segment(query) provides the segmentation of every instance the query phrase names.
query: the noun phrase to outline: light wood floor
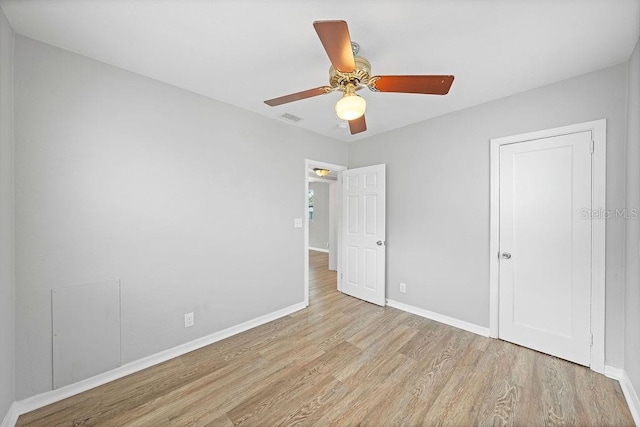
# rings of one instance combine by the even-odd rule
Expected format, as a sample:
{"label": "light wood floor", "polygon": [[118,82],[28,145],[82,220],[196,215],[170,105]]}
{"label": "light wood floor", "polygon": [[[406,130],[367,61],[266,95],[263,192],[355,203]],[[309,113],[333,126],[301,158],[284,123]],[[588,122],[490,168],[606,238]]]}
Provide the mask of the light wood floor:
{"label": "light wood floor", "polygon": [[156,366],[22,416],[17,425],[51,426],[64,425],[146,426],[319,425],[455,425],[608,425],[615,426],[634,425],[618,383],[583,367],[502,341],[482,337],[391,308],[382,308],[342,295],[335,290],[335,273],[327,271],[327,254],[311,251],[311,304],[309,308]]}

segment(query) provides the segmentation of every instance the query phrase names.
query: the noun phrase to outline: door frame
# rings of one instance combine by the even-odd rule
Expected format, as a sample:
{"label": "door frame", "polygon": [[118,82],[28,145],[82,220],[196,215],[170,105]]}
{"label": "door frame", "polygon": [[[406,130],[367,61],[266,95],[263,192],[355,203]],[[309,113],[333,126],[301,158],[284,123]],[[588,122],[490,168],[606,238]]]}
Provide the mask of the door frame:
{"label": "door frame", "polygon": [[[305,159],[304,164],[304,184],[305,188],[304,195],[304,218],[303,222],[304,226],[304,299],[305,307],[309,307],[309,223],[308,208],[309,176],[309,169],[316,168],[321,168],[338,171],[338,178],[337,183],[340,183],[340,172],[347,170],[347,166],[338,165],[309,159]],[[335,250],[339,251],[341,246],[341,196],[342,192],[340,184],[336,188],[336,214],[337,240]],[[341,272],[341,260],[338,251],[337,253],[337,276],[339,279]],[[340,290],[340,280],[337,280],[337,289]]]}
{"label": "door frame", "polygon": [[[603,212],[606,208],[606,118],[593,121],[505,137],[490,139],[490,252],[489,264],[490,282],[490,320],[489,335],[494,338],[499,338],[499,197],[500,146],[504,145],[588,131],[591,131],[593,153],[591,163],[592,181],[591,188],[592,202],[591,211]],[[592,339],[590,369],[603,374],[605,370],[605,249],[606,225],[603,219],[591,218],[591,225],[591,329]]]}

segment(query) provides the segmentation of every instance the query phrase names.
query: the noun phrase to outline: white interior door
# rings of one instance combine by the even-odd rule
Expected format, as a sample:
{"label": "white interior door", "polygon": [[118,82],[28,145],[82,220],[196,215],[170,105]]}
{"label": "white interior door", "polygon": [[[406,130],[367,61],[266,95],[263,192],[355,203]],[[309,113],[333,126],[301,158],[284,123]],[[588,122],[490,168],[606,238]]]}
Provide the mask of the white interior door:
{"label": "white interior door", "polygon": [[385,200],[386,194],[385,175],[385,164],[349,170],[342,172],[342,214],[341,291],[347,294],[366,301],[383,306],[386,302],[385,295],[385,260],[386,254],[385,241],[386,237],[385,218]]}
{"label": "white interior door", "polygon": [[591,328],[590,323],[591,260],[591,223],[588,212],[591,208],[591,132],[588,131],[500,146],[500,208],[499,231],[500,239],[499,294],[499,337],[506,340],[584,365],[590,365]]}

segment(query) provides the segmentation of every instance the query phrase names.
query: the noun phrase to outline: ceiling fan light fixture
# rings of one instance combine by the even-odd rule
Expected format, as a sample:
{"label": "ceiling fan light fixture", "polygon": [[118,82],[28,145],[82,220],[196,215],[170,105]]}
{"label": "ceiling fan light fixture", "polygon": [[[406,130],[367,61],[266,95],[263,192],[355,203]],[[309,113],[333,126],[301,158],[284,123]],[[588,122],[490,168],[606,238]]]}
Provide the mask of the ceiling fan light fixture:
{"label": "ceiling fan light fixture", "polygon": [[361,97],[357,95],[349,95],[345,94],[336,104],[335,108],[337,115],[340,119],[350,121],[361,117],[364,115],[366,107],[366,101]]}
{"label": "ceiling fan light fixture", "polygon": [[343,96],[335,105],[335,109],[338,117],[343,120],[350,121],[361,117],[364,115],[366,108],[366,100],[356,94],[354,85],[350,83],[347,86]]}
{"label": "ceiling fan light fixture", "polygon": [[329,170],[320,168],[313,168],[314,172],[320,177],[324,177],[328,175],[330,172]]}

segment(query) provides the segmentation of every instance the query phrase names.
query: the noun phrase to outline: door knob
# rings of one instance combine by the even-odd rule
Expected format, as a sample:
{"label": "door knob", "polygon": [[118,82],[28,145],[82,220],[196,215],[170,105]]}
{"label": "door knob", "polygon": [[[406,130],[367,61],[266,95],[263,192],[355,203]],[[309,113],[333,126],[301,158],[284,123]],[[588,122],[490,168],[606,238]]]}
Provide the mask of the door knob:
{"label": "door knob", "polygon": [[379,246],[381,246],[385,243],[384,242],[380,240],[375,243]]}
{"label": "door knob", "polygon": [[509,259],[511,258],[511,254],[507,252],[503,252],[501,256],[503,256],[501,257],[505,259]]}

